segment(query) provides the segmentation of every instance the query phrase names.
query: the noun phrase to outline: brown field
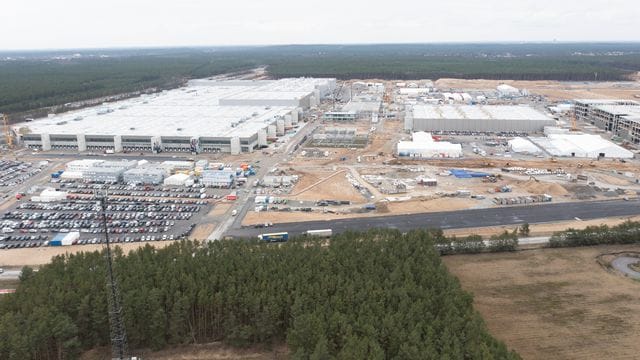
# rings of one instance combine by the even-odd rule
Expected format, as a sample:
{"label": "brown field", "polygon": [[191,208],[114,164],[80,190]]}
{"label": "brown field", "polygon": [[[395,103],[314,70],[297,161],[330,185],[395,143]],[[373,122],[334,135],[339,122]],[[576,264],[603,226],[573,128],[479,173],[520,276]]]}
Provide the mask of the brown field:
{"label": "brown field", "polygon": [[506,343],[509,348],[515,350],[525,359],[637,359],[640,352],[640,342],[637,337],[640,332],[640,282],[606,271],[595,260],[599,254],[619,251],[640,251],[640,246],[607,246],[586,248],[540,249],[510,253],[448,256],[443,258],[450,271],[459,278],[463,288],[474,294],[476,308],[482,315],[491,333]]}
{"label": "brown field", "polygon": [[334,172],[329,171],[325,172],[304,172],[298,171],[297,173],[300,177],[299,182],[294,187],[290,195],[285,197],[292,200],[308,200],[313,201],[325,199],[334,200],[347,200],[357,203],[361,203],[365,201],[363,197],[348,181],[345,176],[348,172],[345,170],[339,170]]}
{"label": "brown field", "polygon": [[[94,245],[78,245],[58,247],[25,248],[17,249],[13,249],[6,251],[0,251],[0,265],[10,267],[29,265],[34,266],[43,265],[49,263],[53,257],[60,255],[77,253],[82,252],[86,252],[101,251],[105,245],[96,244]],[[143,242],[133,243],[117,244],[113,247],[119,247],[126,253],[148,244],[157,248],[162,248],[176,241],[155,241],[149,243]]]}
{"label": "brown field", "polygon": [[207,214],[207,217],[213,217],[220,216],[226,213],[234,204],[226,202],[218,202],[220,203],[216,203],[212,210]]}
{"label": "brown field", "polygon": [[203,224],[198,224],[193,230],[189,236],[189,239],[196,240],[204,240],[208,238],[211,233],[212,233],[216,226],[216,224],[214,223],[201,223]]}

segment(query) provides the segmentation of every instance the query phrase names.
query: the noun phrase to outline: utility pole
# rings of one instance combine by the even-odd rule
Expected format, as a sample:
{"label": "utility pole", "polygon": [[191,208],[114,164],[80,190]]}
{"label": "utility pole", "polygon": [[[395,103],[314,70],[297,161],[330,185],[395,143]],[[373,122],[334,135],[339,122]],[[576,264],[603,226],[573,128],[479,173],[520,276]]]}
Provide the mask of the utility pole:
{"label": "utility pole", "polygon": [[112,353],[112,359],[117,360],[128,360],[132,359],[127,352],[127,342],[126,331],[123,318],[121,299],[113,269],[113,264],[110,246],[107,222],[106,207],[107,209],[107,195],[105,191],[105,194],[99,198],[101,210],[103,230],[105,238],[106,246],[107,278],[107,292],[109,308],[110,333],[111,337]]}

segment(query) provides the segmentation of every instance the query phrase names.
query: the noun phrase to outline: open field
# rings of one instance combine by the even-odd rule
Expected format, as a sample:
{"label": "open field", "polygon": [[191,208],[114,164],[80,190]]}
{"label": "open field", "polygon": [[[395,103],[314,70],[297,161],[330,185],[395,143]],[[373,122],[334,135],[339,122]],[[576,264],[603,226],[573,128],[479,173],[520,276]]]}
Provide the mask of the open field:
{"label": "open field", "polygon": [[587,248],[541,249],[511,253],[446,256],[444,261],[451,272],[459,278],[464,289],[472,292],[475,297],[475,307],[482,315],[491,333],[516,351],[525,359],[636,359],[640,351],[637,335],[640,331],[640,283],[605,270],[596,262],[596,257],[603,253],[619,251],[639,251],[640,246],[607,246]]}

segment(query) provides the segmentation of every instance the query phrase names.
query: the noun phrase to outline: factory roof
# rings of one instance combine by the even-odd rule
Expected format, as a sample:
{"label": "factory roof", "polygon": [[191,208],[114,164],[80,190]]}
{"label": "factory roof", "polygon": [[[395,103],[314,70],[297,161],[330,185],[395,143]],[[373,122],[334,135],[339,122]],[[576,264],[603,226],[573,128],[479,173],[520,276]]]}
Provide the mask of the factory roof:
{"label": "factory roof", "polygon": [[44,134],[63,134],[153,136],[207,137],[248,137],[292,111],[294,106],[250,106],[220,105],[220,99],[236,99],[295,100],[312,93],[318,87],[329,84],[330,79],[301,78],[272,81],[231,81],[193,80],[186,87],[138,97],[66,113],[17,125],[16,127],[27,128],[31,133]]}
{"label": "factory roof", "polygon": [[468,105],[413,105],[413,117],[417,119],[450,119],[497,120],[521,120],[525,121],[534,120],[551,120],[548,116],[528,106],[513,106],[491,105],[480,106]]}

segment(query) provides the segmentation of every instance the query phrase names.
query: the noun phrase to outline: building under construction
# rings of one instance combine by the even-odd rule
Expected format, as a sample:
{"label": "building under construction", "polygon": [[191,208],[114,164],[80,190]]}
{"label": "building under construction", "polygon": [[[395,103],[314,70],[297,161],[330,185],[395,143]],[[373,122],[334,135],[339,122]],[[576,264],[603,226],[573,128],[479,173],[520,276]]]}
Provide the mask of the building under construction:
{"label": "building under construction", "polygon": [[575,115],[577,119],[594,125],[624,139],[637,144],[640,143],[640,103],[628,100],[598,100],[588,99],[586,100],[575,100]]}
{"label": "building under construction", "polygon": [[312,137],[311,145],[315,147],[334,147],[357,148],[365,148],[368,142],[368,133],[358,132],[356,128],[326,127],[322,133],[314,134]]}

